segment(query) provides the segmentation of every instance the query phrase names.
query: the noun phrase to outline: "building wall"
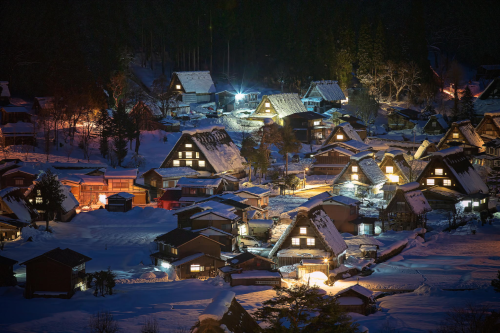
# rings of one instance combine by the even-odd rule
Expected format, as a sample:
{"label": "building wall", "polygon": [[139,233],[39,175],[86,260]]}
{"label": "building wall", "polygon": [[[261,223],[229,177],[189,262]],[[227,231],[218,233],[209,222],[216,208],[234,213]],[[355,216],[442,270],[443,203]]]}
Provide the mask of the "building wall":
{"label": "building wall", "polygon": [[233,267],[240,268],[244,271],[253,270],[271,270],[275,268],[277,264],[267,261],[268,260],[263,260],[260,258],[256,257],[254,258],[249,260],[238,265],[236,265]]}
{"label": "building wall", "polygon": [[[179,141],[175,146],[172,151],[169,155],[167,159],[162,163],[161,168],[182,167],[189,167],[197,171],[205,171],[211,173],[215,173],[215,171],[203,153],[193,141],[189,135],[183,135]],[[200,165],[200,161],[205,161],[205,166]],[[186,157],[190,153],[192,157]]]}
{"label": "building wall", "polygon": [[5,112],[2,108],[2,115],[1,124],[4,125],[8,123],[26,122],[30,122],[31,120],[31,115],[25,112]]}
{"label": "building wall", "polygon": [[346,232],[351,233],[357,233],[357,226],[348,222],[357,218],[359,214],[357,208],[352,211],[351,206],[340,205],[326,202],[322,204],[324,210],[333,222],[335,226],[340,233]]}
{"label": "building wall", "polygon": [[[385,157],[379,166],[382,171],[386,176],[388,180],[394,183],[389,177],[389,175],[394,175],[399,177],[399,178],[398,182],[395,182],[399,185],[402,185],[407,183],[406,177],[396,165],[392,157]],[[386,171],[388,171],[387,167],[392,167],[393,171],[392,173],[388,172]],[[414,177],[414,181],[416,179],[415,175]]]}
{"label": "building wall", "polygon": [[27,298],[32,297],[34,292],[38,291],[61,292],[71,296],[73,291],[72,278],[72,269],[66,266],[49,259],[42,257],[26,265],[26,282],[25,293]]}
{"label": "building wall", "polygon": [[[445,149],[451,147],[448,143],[451,142],[461,142],[466,144],[470,144],[469,143],[467,139],[461,132],[458,128],[457,126],[452,126],[445,135],[443,139],[440,142],[438,146],[439,151],[440,150]],[[469,155],[475,155],[479,153],[479,147],[463,147],[463,150],[464,154]],[[453,133],[458,133],[458,137],[457,138],[453,138]]]}
{"label": "building wall", "polygon": [[26,189],[33,184],[33,182],[36,178],[36,176],[19,171],[17,172],[11,173],[7,175],[2,176],[1,182],[2,188],[3,189],[7,187],[17,187],[21,188]]}
{"label": "building wall", "polygon": [[278,278],[263,278],[241,279],[231,279],[230,285],[233,287],[235,286],[244,285],[258,285],[267,286],[265,285],[272,286],[281,286],[281,278],[277,277]]}
{"label": "building wall", "polygon": [[178,247],[178,257],[181,259],[190,255],[201,252],[208,254],[213,256],[220,257],[221,249],[220,244],[217,243],[205,237],[202,236],[197,238]]}
{"label": "building wall", "polygon": [[[217,276],[217,269],[221,267],[225,266],[225,262],[221,259],[217,259],[205,256],[200,257],[195,259],[190,262],[184,264],[176,267],[176,272],[179,279],[185,279],[203,277],[213,277]],[[191,272],[191,265],[195,265],[195,264],[203,267],[203,271],[195,272]]]}
{"label": "building wall", "polygon": [[0,222],[0,228],[4,229],[0,231],[0,239],[2,239],[6,241],[18,239],[18,232],[20,232],[19,228],[16,227],[9,224],[5,224]]}
{"label": "building wall", "polygon": [[480,123],[476,129],[476,132],[480,135],[488,135],[496,137],[500,137],[500,131],[496,125],[495,125],[491,116],[485,116],[484,121]]}
{"label": "building wall", "polygon": [[192,229],[195,230],[205,228],[211,226],[224,231],[228,232],[232,232],[232,220],[231,220],[210,214],[208,214],[212,216],[204,216],[198,219],[193,219],[191,222]]}

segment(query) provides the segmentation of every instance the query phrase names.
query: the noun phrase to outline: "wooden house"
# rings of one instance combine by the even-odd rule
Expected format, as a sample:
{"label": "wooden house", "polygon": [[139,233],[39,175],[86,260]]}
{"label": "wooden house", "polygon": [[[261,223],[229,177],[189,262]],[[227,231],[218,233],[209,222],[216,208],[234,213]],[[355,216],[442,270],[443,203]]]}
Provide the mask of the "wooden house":
{"label": "wooden house", "polygon": [[239,178],[245,175],[245,160],[240,154],[239,148],[235,145],[223,126],[210,126],[206,127],[198,128],[183,131],[181,136],[159,168],[189,167],[204,176],[215,174],[230,174]]}
{"label": "wooden house", "polygon": [[486,166],[496,170],[500,169],[500,138],[496,138],[489,141],[484,144],[485,152],[474,156],[473,164],[476,165]]}
{"label": "wooden house", "polygon": [[457,146],[462,147],[464,154],[469,155],[475,155],[483,151],[484,141],[476,131],[469,120],[465,120],[453,123],[447,132],[439,142],[437,146],[438,150],[444,149]]}
{"label": "wooden house", "polygon": [[192,215],[190,218],[190,223],[193,230],[205,228],[211,226],[229,233],[237,234],[237,225],[240,220],[239,216],[234,213],[234,208],[223,208],[217,209],[207,209]]}
{"label": "wooden house", "polygon": [[119,192],[119,193],[111,195],[107,197],[107,202],[108,202],[105,208],[110,212],[126,212],[132,209],[132,203],[134,197],[136,197],[132,194],[125,192]]}
{"label": "wooden house", "polygon": [[272,219],[249,219],[248,222],[248,234],[253,236],[260,237],[267,239],[268,239],[270,229],[273,227],[274,223]]}
{"label": "wooden house", "polygon": [[213,226],[209,226],[204,228],[192,230],[190,231],[201,234],[213,239],[222,244],[220,249],[225,252],[231,252],[237,249],[236,236],[230,231],[225,231],[217,228]]}
{"label": "wooden house", "polygon": [[54,108],[54,97],[36,97],[35,96],[34,101],[32,108],[33,109],[35,114],[38,115],[38,114],[46,112]]}
{"label": "wooden house", "polygon": [[500,110],[495,112],[489,112],[484,114],[484,116],[476,127],[476,131],[485,143],[486,142],[493,140],[500,137]]}
{"label": "wooden house", "polygon": [[11,96],[10,91],[8,86],[9,82],[7,81],[0,81],[0,106],[6,106],[10,104],[10,98]]}
{"label": "wooden house", "polygon": [[25,297],[28,298],[38,297],[51,298],[71,298],[77,289],[85,290],[86,286],[86,263],[92,259],[68,248],[62,249],[58,247],[41,255],[26,261],[19,265],[26,265],[26,274]]}
{"label": "wooden house", "polygon": [[352,140],[361,142],[363,141],[360,137],[358,133],[347,121],[336,126],[335,127],[327,138],[322,145],[323,147],[329,145],[339,142],[346,142]]}
{"label": "wooden house", "polygon": [[214,101],[214,95],[216,91],[215,86],[209,71],[192,71],[190,72],[174,72],[168,89],[169,93],[176,93],[180,95],[182,102],[187,104],[196,103],[202,103]]}
{"label": "wooden house", "polygon": [[219,274],[228,282],[230,282],[231,286],[244,285],[270,285],[281,286],[281,277],[280,273],[276,271],[277,264],[270,259],[249,252],[245,252],[227,260],[226,262],[226,266],[219,268]]}
{"label": "wooden house", "polygon": [[154,168],[147,171],[141,176],[144,178],[144,184],[151,186],[150,194],[152,199],[161,197],[165,191],[164,188],[172,188],[176,187],[178,180],[184,177],[194,177],[199,175],[198,172],[189,167],[176,167],[172,168]]}
{"label": "wooden house", "polygon": [[24,194],[25,191],[19,188],[15,187],[8,187],[0,190],[0,215],[27,223],[31,223],[36,220],[38,216],[38,212],[33,206],[27,199]]}
{"label": "wooden house", "polygon": [[216,108],[224,110],[222,112],[231,112],[235,110],[244,109],[255,109],[259,103],[258,96],[260,92],[254,90],[242,88],[243,89],[236,89],[231,83],[227,82],[216,83],[216,92],[215,94],[218,107]]}
{"label": "wooden house", "polygon": [[337,177],[334,182],[334,190],[340,194],[343,192],[356,193],[360,191],[368,191],[374,194],[378,193],[387,179],[375,160],[373,152],[365,151],[351,156],[349,162]]}
{"label": "wooden house", "polygon": [[311,111],[323,113],[327,110],[334,108],[341,108],[341,100],[346,100],[345,96],[337,81],[327,80],[320,81],[312,81],[307,91],[303,97],[302,101],[308,110]]}
{"label": "wooden house", "polygon": [[30,224],[25,222],[5,216],[0,216],[0,240],[5,241],[10,241],[18,239],[21,235],[22,229]]}
{"label": "wooden house", "polygon": [[267,208],[269,204],[269,200],[271,192],[270,189],[256,186],[252,186],[254,187],[249,187],[241,189],[233,193],[241,197],[247,199],[245,202],[250,205],[254,207],[262,208],[263,209]]}
{"label": "wooden house", "polygon": [[180,200],[182,196],[182,188],[177,187],[175,188],[167,188],[161,196],[157,201],[157,208],[162,208],[168,210],[175,210],[189,204],[190,203],[184,203],[180,201]]}
{"label": "wooden house", "polygon": [[184,177],[179,179],[176,186],[181,188],[182,195],[180,201],[187,203],[193,203],[213,195],[220,194],[223,192],[223,183],[222,178],[218,178],[214,177],[210,178],[188,178]]}
{"label": "wooden house", "polygon": [[20,106],[11,105],[7,106],[0,107],[1,119],[0,124],[5,125],[9,123],[16,123],[20,122],[25,123],[31,123],[32,112],[24,107]]}
{"label": "wooden house", "polygon": [[370,290],[358,284],[352,285],[336,293],[334,296],[341,309],[345,312],[349,312],[358,313],[366,316],[375,312],[376,310],[375,304],[374,293]]}
{"label": "wooden house", "polygon": [[367,132],[367,126],[363,124],[362,120],[358,118],[348,114],[344,115],[339,118],[337,123],[334,122],[335,125],[339,125],[340,123],[347,122],[351,125],[358,134],[362,140],[366,139],[368,133]]}
{"label": "wooden house", "polygon": [[16,187],[21,189],[26,190],[30,187],[37,178],[39,174],[39,170],[35,168],[27,166],[22,166],[8,171],[3,174],[1,180],[1,185],[2,189],[9,187]]}
{"label": "wooden house", "polygon": [[190,332],[193,333],[197,332],[214,333],[230,332],[235,333],[250,333],[261,332],[261,328],[250,314],[237,302],[234,292],[229,290],[221,290],[211,301],[211,302],[203,312],[199,315],[198,320],[195,325],[191,328]]}
{"label": "wooden house", "polygon": [[380,168],[385,174],[388,182],[398,185],[402,185],[415,180],[418,176],[416,168],[412,168],[406,158],[404,151],[398,149],[396,150],[391,150],[386,152],[383,157],[379,165]]}
{"label": "wooden house", "polygon": [[326,138],[326,132],[329,126],[322,121],[328,117],[312,111],[308,111],[306,112],[296,113],[289,115],[284,118],[284,122],[289,124],[293,130],[298,140],[304,143],[320,142]]}
{"label": "wooden house", "polygon": [[0,125],[0,136],[1,144],[5,147],[13,145],[30,145],[34,146],[36,142],[34,126],[32,123],[22,122],[15,123],[9,123],[5,125]]}
{"label": "wooden house", "polygon": [[433,209],[444,208],[450,208],[454,209],[454,203],[459,199],[466,210],[471,210],[480,211],[488,208],[489,189],[480,176],[475,170],[467,157],[463,152],[462,147],[451,147],[431,154],[428,163],[417,179],[421,189]]}
{"label": "wooden house", "polygon": [[[346,243],[327,214],[321,206],[324,196],[319,195],[312,198],[293,211],[288,213],[292,219],[290,224],[273,247],[268,257],[273,259],[277,262],[279,267],[299,263],[305,258],[312,259],[317,259],[322,261],[320,269],[325,275],[329,276],[328,271],[342,264],[345,257]],[[300,271],[297,276],[301,276]]]}
{"label": "wooden house", "polygon": [[388,109],[387,117],[388,125],[391,130],[396,130],[413,129],[417,123],[419,119],[420,112],[415,110],[409,109],[405,109],[393,107]]}
{"label": "wooden house", "polygon": [[18,263],[18,261],[2,256],[0,256],[0,287],[13,286],[17,285],[17,280],[15,276],[15,274],[13,270],[14,265]]}
{"label": "wooden house", "polygon": [[248,117],[248,120],[264,121],[265,119],[269,118],[279,125],[283,125],[283,118],[292,114],[306,112],[307,110],[297,94],[293,93],[284,93],[280,94],[268,95],[263,96],[261,101],[254,112]]}
{"label": "wooden house", "polygon": [[351,222],[355,221],[359,216],[359,209],[360,201],[352,198],[341,195],[337,195],[339,196],[334,196],[324,199],[322,205],[324,210],[333,222],[337,230],[341,233],[350,233],[354,235],[358,235],[358,225]]}
{"label": "wooden house", "polygon": [[[60,184],[60,187],[65,198],[57,210],[50,217],[58,221],[63,222],[69,222],[76,214],[76,209],[79,205],[79,201],[76,199],[71,191],[71,187]],[[46,218],[46,213],[43,209],[42,205],[44,196],[43,189],[37,190],[35,194],[32,186],[25,194],[30,203],[35,207],[38,213],[38,220],[44,221]]]}
{"label": "wooden house", "polygon": [[432,209],[423,193],[419,188],[419,182],[412,182],[407,184],[398,186],[395,194],[389,202],[386,208],[380,211],[379,219],[383,221],[383,230],[393,230],[397,231],[406,230],[413,230],[417,228],[426,228],[426,213],[430,212]]}
{"label": "wooden house", "polygon": [[414,159],[421,159],[429,155],[429,154],[438,150],[435,144],[427,140],[424,140],[418,148],[414,155]]}
{"label": "wooden house", "polygon": [[351,156],[355,154],[355,153],[336,144],[327,147],[323,150],[321,150],[313,156],[313,163],[311,167],[311,173],[315,175],[336,175],[340,173],[343,169],[349,162]]}
{"label": "wooden house", "polygon": [[480,122],[486,113],[493,112],[500,110],[500,78],[494,78],[480,95],[476,98],[474,102],[475,116],[473,120],[477,125]]}
{"label": "wooden house", "polygon": [[157,243],[159,251],[150,256],[155,259],[155,265],[165,268],[169,268],[172,266],[179,279],[195,278],[202,277],[215,277],[218,268],[224,266],[224,260],[220,259],[221,248],[222,244],[211,238],[199,233],[177,228],[163,235],[156,237],[155,242]]}
{"label": "wooden house", "polygon": [[427,134],[432,135],[445,134],[449,127],[448,123],[444,120],[443,116],[439,114],[435,114],[437,115],[431,115],[429,119],[423,128],[423,131]]}

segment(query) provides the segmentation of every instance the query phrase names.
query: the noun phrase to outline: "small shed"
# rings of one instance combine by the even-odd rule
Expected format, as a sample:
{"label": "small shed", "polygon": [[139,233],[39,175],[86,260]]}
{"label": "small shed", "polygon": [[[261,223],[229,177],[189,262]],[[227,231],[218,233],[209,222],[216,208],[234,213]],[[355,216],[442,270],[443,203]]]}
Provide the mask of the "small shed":
{"label": "small shed", "polygon": [[364,315],[368,315],[374,312],[375,306],[374,295],[372,291],[357,284],[349,287],[340,291],[334,296],[342,309],[346,312],[351,312],[358,313]]}
{"label": "small shed", "polygon": [[118,193],[107,197],[108,201],[108,205],[107,203],[106,208],[109,212],[126,212],[132,209],[132,203],[134,197],[136,197],[132,194],[125,192],[120,192]]}
{"label": "small shed", "polygon": [[0,256],[0,287],[7,286],[12,286],[16,285],[17,281],[14,274],[13,267],[18,261],[11,259],[6,257]]}

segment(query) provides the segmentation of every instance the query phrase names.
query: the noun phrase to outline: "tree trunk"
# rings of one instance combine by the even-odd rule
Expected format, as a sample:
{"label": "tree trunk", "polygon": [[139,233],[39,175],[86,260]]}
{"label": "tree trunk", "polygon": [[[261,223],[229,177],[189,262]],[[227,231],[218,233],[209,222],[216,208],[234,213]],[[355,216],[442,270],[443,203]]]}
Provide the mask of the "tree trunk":
{"label": "tree trunk", "polygon": [[288,153],[286,153],[285,156],[285,177],[288,176]]}
{"label": "tree trunk", "polygon": [[252,177],[251,179],[252,175],[252,167],[250,163],[249,172],[249,181],[251,184],[252,181]]}
{"label": "tree trunk", "polygon": [[137,135],[136,139],[135,152],[137,154],[139,153],[140,139],[140,135]]}

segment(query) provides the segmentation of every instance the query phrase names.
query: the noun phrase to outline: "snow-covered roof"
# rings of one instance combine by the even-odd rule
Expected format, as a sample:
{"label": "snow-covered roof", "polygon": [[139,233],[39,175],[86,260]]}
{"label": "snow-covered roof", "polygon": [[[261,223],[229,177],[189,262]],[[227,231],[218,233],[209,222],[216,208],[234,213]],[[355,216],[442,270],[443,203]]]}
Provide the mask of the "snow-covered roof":
{"label": "snow-covered roof", "polygon": [[339,145],[344,145],[350,148],[351,148],[362,151],[365,150],[367,150],[371,148],[371,146],[361,141],[353,140],[349,140],[349,141],[335,143]]}
{"label": "snow-covered roof", "polygon": [[240,217],[233,212],[225,209],[217,210],[213,209],[209,209],[195,214],[190,217],[190,219],[196,219],[204,216],[209,214],[213,214],[230,220],[236,220]]}
{"label": "snow-covered roof", "polygon": [[189,167],[174,167],[170,168],[161,168],[151,169],[153,170],[159,175],[163,178],[174,178],[181,177],[194,176],[199,174],[198,172]]}
{"label": "snow-covered roof", "polygon": [[206,188],[210,187],[211,188],[215,188],[219,186],[221,184],[222,180],[221,178],[187,178],[183,177],[178,180],[177,185],[179,187],[191,187]]}
{"label": "snow-covered roof", "polygon": [[344,293],[350,290],[352,290],[358,293],[359,294],[371,299],[373,296],[373,292],[370,290],[358,284],[356,284],[348,287],[337,292],[335,296],[339,296]]}
{"label": "snow-covered roof", "polygon": [[23,194],[19,192],[19,188],[15,187],[8,187],[0,190],[0,196],[4,204],[15,214],[17,219],[24,222],[30,223],[37,214],[37,211],[32,206],[28,204]]}
{"label": "snow-covered roof", "polygon": [[178,266],[189,262],[200,257],[204,256],[205,254],[201,252],[191,255],[170,263],[174,266]]}
{"label": "snow-covered roof", "polygon": [[215,93],[216,89],[213,81],[209,71],[194,71],[192,72],[176,72],[172,73],[177,76],[183,88],[186,93],[195,93],[199,94],[206,93]]}
{"label": "snow-covered roof", "polygon": [[403,185],[399,185],[397,188],[402,190],[404,192],[412,191],[418,189],[419,187],[419,183],[417,182],[411,182]]}
{"label": "snow-covered roof", "polygon": [[315,86],[316,86],[319,92],[324,99],[328,101],[332,101],[345,100],[346,98],[337,81],[327,80],[323,80],[321,81],[313,81],[305,96],[308,96],[308,92]]}
{"label": "snow-covered roof", "polygon": [[416,159],[419,159],[423,157],[424,157],[424,152],[425,154],[427,149],[432,143],[428,140],[424,140],[414,155],[415,160]]}
{"label": "snow-covered roof", "polygon": [[437,187],[432,187],[425,190],[428,191],[439,194],[446,197],[450,197],[457,200],[461,199],[463,196],[463,194],[459,192],[446,187],[445,187],[435,186]]}
{"label": "snow-covered roof", "polygon": [[10,91],[8,86],[9,82],[7,81],[0,81],[0,96],[3,97],[9,97],[11,96]]}
{"label": "snow-covered roof", "polygon": [[232,237],[236,237],[233,234],[214,227],[212,226],[208,226],[210,227],[202,228],[203,229],[190,230],[193,232],[202,234],[208,237],[211,235],[215,235],[220,234]]}
{"label": "snow-covered roof", "polygon": [[35,100],[38,101],[39,104],[42,109],[51,108],[53,107],[54,97],[35,97]]}
{"label": "snow-covered roof", "polygon": [[272,227],[274,223],[273,220],[269,219],[250,219],[248,222],[249,226],[251,227],[266,228],[270,228]]}
{"label": "snow-covered roof", "polygon": [[9,123],[5,125],[0,126],[0,129],[3,134],[8,135],[23,133],[33,134],[34,132],[34,125],[31,123],[22,122],[18,122],[16,123]]}
{"label": "snow-covered roof", "polygon": [[[413,213],[418,215],[423,214],[432,210],[427,200],[423,194],[421,190],[415,189],[414,190],[406,191],[404,192],[404,196]],[[410,183],[406,185],[413,184],[414,183]],[[416,183],[417,185],[418,187],[418,183]]]}
{"label": "snow-covered roof", "polygon": [[235,194],[237,194],[243,192],[254,195],[258,197],[261,197],[270,194],[270,189],[260,187],[256,186],[252,186],[254,187],[243,188],[235,192]]}
{"label": "snow-covered roof", "polygon": [[0,108],[6,112],[9,113],[32,113],[28,109],[22,106],[4,106]]}
{"label": "snow-covered roof", "polygon": [[351,156],[350,158],[351,160],[355,160],[357,161],[361,160],[365,158],[373,158],[374,154],[373,152],[369,151],[364,151],[359,153],[358,153]]}
{"label": "snow-covered roof", "polygon": [[115,198],[119,197],[125,199],[131,199],[135,197],[136,196],[130,193],[124,192],[120,192],[115,194],[114,194],[107,197],[108,199],[111,198]]}
{"label": "snow-covered roof", "polygon": [[69,186],[61,185],[62,191],[62,193],[65,197],[60,207],[64,210],[65,214],[79,206],[79,203],[71,191],[71,187]]}
{"label": "snow-covered roof", "polygon": [[444,120],[443,115],[439,114],[438,114],[434,115],[434,116],[438,122],[445,130],[448,129],[449,126],[447,122]]}
{"label": "snow-covered roof", "polygon": [[82,162],[81,161],[75,162],[61,162],[57,161],[52,163],[50,165],[56,169],[89,169],[106,168],[109,166],[108,165],[104,163]]}
{"label": "snow-covered roof", "polygon": [[453,123],[453,125],[457,127],[467,140],[469,144],[482,148],[484,144],[484,142],[471,123],[470,120],[464,120],[462,121]]}
{"label": "snow-covered roof", "polygon": [[[306,112],[307,110],[298,95],[294,93],[285,93],[281,94],[276,94],[267,96],[269,100],[273,107],[281,118],[293,114],[293,113]],[[263,99],[264,100],[266,96],[264,96]]]}
{"label": "snow-covered roof", "polygon": [[104,178],[109,179],[136,179],[137,177],[138,169],[126,169],[124,170],[106,170],[105,175],[104,173]]}
{"label": "snow-covered roof", "polygon": [[358,133],[349,122],[345,122],[336,126],[330,133],[328,137],[325,141],[323,145],[325,146],[330,144],[332,143],[331,141],[334,135],[337,135],[338,129],[340,129],[341,128],[349,140],[355,140],[353,141],[363,142]]}
{"label": "snow-covered roof", "polygon": [[39,170],[34,168],[30,166],[23,166],[18,168],[12,169],[6,172],[1,176],[3,177],[17,172],[21,172],[32,175],[37,175],[39,174]]}
{"label": "snow-covered roof", "polygon": [[95,176],[81,175],[80,178],[82,183],[86,185],[106,185],[106,182],[105,182],[103,177],[101,176]]}
{"label": "snow-covered roof", "polygon": [[353,154],[355,153],[342,147],[334,146],[333,147],[323,150],[314,155],[314,157],[317,156],[321,155],[330,151],[335,151],[342,154],[349,156],[355,155]]}
{"label": "snow-covered roof", "polygon": [[[381,184],[386,181],[386,177],[374,159],[370,158],[361,158],[358,160],[358,164],[362,172],[363,172],[373,185]],[[352,158],[354,156],[351,156],[351,160]],[[363,153],[358,153],[361,154]]]}
{"label": "snow-covered roof", "polygon": [[360,203],[360,201],[356,199],[351,198],[346,196],[340,195],[336,195],[338,196],[333,196],[324,200],[325,201],[333,201],[346,205],[356,205]]}
{"label": "snow-covered roof", "polygon": [[207,319],[215,320],[216,321],[220,321],[229,310],[233,301],[235,297],[235,292],[228,290],[221,290],[212,300],[212,301],[199,316],[198,318],[200,322]]}

